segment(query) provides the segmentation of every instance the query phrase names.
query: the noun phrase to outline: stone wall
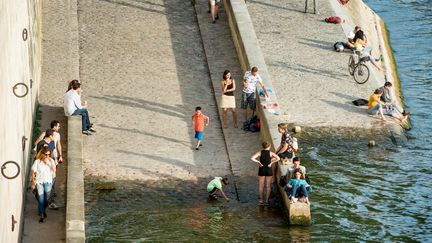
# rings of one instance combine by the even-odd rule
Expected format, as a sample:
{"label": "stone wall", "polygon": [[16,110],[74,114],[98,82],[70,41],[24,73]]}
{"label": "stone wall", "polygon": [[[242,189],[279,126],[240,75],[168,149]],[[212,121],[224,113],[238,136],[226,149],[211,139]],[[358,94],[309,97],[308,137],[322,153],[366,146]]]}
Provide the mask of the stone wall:
{"label": "stone wall", "polygon": [[[0,175],[0,227],[0,242],[19,242],[22,227],[23,203],[28,173],[31,165],[30,155],[32,130],[41,72],[41,0],[16,0],[12,1],[2,1],[0,9],[0,48],[1,52],[0,59],[0,112],[1,116],[0,123],[0,165],[5,176],[11,177],[18,173],[17,168],[13,163],[3,164],[9,161],[16,162],[20,170],[16,178],[7,179],[4,175]],[[12,217],[17,221],[12,232]],[[16,89],[13,87],[20,82]],[[22,97],[16,97],[26,94]]]}

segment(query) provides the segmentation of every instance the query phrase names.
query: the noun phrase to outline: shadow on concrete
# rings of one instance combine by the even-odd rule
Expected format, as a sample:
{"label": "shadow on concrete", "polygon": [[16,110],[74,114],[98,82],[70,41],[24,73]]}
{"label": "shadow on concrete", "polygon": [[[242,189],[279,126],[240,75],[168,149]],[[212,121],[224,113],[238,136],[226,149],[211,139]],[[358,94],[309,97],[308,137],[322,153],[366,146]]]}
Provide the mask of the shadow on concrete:
{"label": "shadow on concrete", "polygon": [[360,114],[367,115],[367,113],[366,109],[361,107],[355,106],[350,102],[344,103],[337,102],[329,100],[320,99],[321,101],[333,106],[337,108],[342,109],[349,112],[354,113]]}
{"label": "shadow on concrete", "polygon": [[277,9],[281,9],[295,12],[304,13],[304,5],[302,10],[299,9],[289,8],[272,4],[269,3],[265,1],[249,0],[247,0],[246,3],[251,3],[258,4],[270,7]]}
{"label": "shadow on concrete", "polygon": [[178,159],[172,158],[167,158],[171,155],[167,153],[167,157],[163,157],[161,156],[143,153],[139,153],[131,151],[121,150],[116,150],[116,152],[122,153],[128,155],[140,156],[146,158],[158,161],[165,163],[171,164],[173,165],[182,167],[188,170],[192,167],[196,165],[192,164],[190,164],[185,162]]}
{"label": "shadow on concrete", "polygon": [[144,4],[152,5],[153,6],[164,7],[164,5],[157,4],[147,1],[135,1],[115,0],[100,0],[102,1],[113,4],[115,4],[126,7],[130,7],[140,9],[140,10],[152,12],[161,14],[166,15],[166,12],[161,10],[154,9],[142,6]]}
{"label": "shadow on concrete", "polygon": [[[39,130],[43,132],[50,127],[51,120],[58,120],[61,126],[60,131],[62,147],[62,154],[64,163],[57,166],[55,189],[57,195],[55,198],[55,204],[60,208],[57,210],[53,210],[47,209],[48,219],[42,224],[39,223],[39,217],[37,211],[37,202],[29,187],[27,189],[25,193],[25,201],[23,206],[24,210],[24,223],[22,237],[22,242],[33,242],[37,239],[44,239],[53,242],[61,242],[65,240],[66,210],[66,200],[67,160],[67,120],[64,114],[63,107],[59,107],[42,104],[39,107],[42,115]],[[33,147],[32,141],[28,141],[27,146]],[[39,136],[41,134],[34,134],[35,136]],[[44,89],[41,94],[45,94]],[[33,160],[31,160],[31,164],[33,164]]]}
{"label": "shadow on concrete", "polygon": [[102,127],[104,128],[122,131],[126,132],[131,133],[131,137],[134,134],[140,134],[151,137],[152,138],[158,138],[166,140],[166,141],[175,143],[182,144],[189,148],[193,145],[190,142],[186,141],[179,140],[172,137],[169,137],[160,135],[153,133],[148,132],[136,129],[126,128],[109,126],[104,124],[99,124],[98,127]]}
{"label": "shadow on concrete", "polygon": [[181,107],[176,107],[168,105],[162,103],[158,103],[141,99],[130,97],[110,95],[106,95],[104,96],[89,96],[92,98],[101,99],[117,104],[136,108],[140,108],[157,112],[171,116],[176,117],[183,118],[187,117],[181,113],[182,111]]}
{"label": "shadow on concrete", "polygon": [[322,76],[328,77],[330,78],[334,78],[338,77],[343,78],[344,76],[348,76],[348,74],[340,73],[342,72],[331,71],[327,69],[322,69],[309,66],[305,64],[294,64],[290,63],[290,64],[283,62],[278,61],[267,64],[270,66],[273,66],[285,68],[298,71],[298,72],[303,73],[309,73],[314,74],[322,78]]}
{"label": "shadow on concrete", "polygon": [[360,97],[356,97],[349,95],[337,92],[336,92],[330,91],[332,92],[328,92],[342,98],[346,99],[347,100],[352,101],[362,98]]}
{"label": "shadow on concrete", "polygon": [[325,41],[313,39],[307,38],[299,38],[305,40],[303,41],[299,41],[299,43],[310,46],[310,47],[319,48],[325,50],[334,51],[333,44],[334,46],[334,43],[329,41]]}

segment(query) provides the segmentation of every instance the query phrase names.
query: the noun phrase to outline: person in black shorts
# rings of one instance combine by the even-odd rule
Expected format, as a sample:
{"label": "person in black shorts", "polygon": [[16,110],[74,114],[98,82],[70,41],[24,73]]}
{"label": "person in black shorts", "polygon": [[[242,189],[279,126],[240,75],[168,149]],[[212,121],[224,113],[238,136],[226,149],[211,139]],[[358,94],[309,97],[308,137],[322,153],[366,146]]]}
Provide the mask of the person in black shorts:
{"label": "person in black shorts", "polygon": [[[267,206],[269,204],[269,200],[271,189],[271,183],[273,175],[272,170],[272,164],[280,160],[278,155],[270,151],[271,147],[267,141],[262,143],[263,150],[256,152],[251,158],[251,160],[259,164],[258,177],[259,175],[259,195],[260,205],[263,205],[264,202],[263,199],[264,184],[266,184],[266,200],[265,202]],[[258,159],[259,156],[259,161]]]}

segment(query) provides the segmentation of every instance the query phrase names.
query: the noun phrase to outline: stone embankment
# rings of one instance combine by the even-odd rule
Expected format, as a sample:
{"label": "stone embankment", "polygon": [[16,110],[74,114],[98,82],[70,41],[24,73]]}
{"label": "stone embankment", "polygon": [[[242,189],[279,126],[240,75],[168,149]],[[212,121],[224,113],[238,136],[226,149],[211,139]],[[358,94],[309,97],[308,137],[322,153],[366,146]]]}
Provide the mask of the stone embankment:
{"label": "stone embankment", "polygon": [[[304,6],[298,2],[274,1],[252,1],[248,3],[246,9],[244,1],[230,0],[225,0],[226,9],[228,13],[232,35],[243,71],[253,66],[258,66],[266,86],[274,90],[271,101],[279,105],[273,110],[264,109],[264,105],[269,102],[261,98],[258,107],[258,111],[263,122],[262,138],[273,143],[273,147],[278,146],[277,140],[281,137],[277,133],[276,124],[285,121],[306,127],[338,127],[367,129],[379,127],[385,129],[385,124],[367,115],[365,107],[354,107],[350,101],[360,98],[368,98],[373,90],[383,85],[385,80],[393,81],[393,70],[390,64],[389,48],[384,41],[379,18],[365,5],[354,7],[351,13],[353,18],[338,5],[331,1],[320,2],[318,14],[314,15],[303,13]],[[373,54],[378,57],[383,57],[381,65],[385,67],[385,76],[373,69],[369,82],[363,85],[357,85],[348,74],[347,69],[348,55],[337,53],[332,50],[334,42],[347,39],[344,30],[347,34],[356,25],[361,25],[368,35],[370,44],[375,47]],[[304,212],[299,213],[303,217],[290,217],[291,223],[310,223],[310,211],[308,206]],[[342,14],[343,21],[343,29],[338,25],[327,24],[323,21],[325,17]],[[390,130],[402,132],[400,127],[396,129],[390,121]],[[290,205],[286,202],[289,213]],[[304,211],[303,207],[298,211]]]}
{"label": "stone embankment", "polygon": [[[282,113],[287,115],[290,122],[306,127],[341,127],[366,129],[379,127],[384,128],[385,123],[380,122],[378,118],[371,118],[366,112],[365,107],[357,107],[352,105],[352,101],[359,98],[368,99],[371,93],[377,88],[383,85],[386,79],[391,81],[392,69],[388,64],[388,54],[383,47],[381,31],[376,21],[376,14],[360,1],[351,1],[343,7],[336,1],[320,1],[319,8],[319,14],[303,14],[304,2],[299,1],[291,2],[273,0],[268,1],[250,1],[246,3],[255,28],[259,42],[276,90],[279,95],[280,106]],[[350,52],[338,53],[333,51],[333,44],[337,41],[345,41],[347,33],[353,29],[355,25],[359,25],[365,30],[370,44],[373,48],[373,56],[384,58],[380,65],[385,66],[385,76],[374,67],[369,65],[372,74],[368,82],[362,85],[356,84],[348,72],[347,65]],[[345,22],[340,25],[326,23],[323,18],[340,15]]]}

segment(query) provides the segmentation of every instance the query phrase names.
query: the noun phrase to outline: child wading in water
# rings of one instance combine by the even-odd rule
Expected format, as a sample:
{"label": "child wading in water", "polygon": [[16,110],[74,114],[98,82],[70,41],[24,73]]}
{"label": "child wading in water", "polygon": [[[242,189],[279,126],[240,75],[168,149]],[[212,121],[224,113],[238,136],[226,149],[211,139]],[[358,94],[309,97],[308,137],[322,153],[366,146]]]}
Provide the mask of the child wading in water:
{"label": "child wading in water", "polygon": [[194,126],[195,132],[195,137],[197,140],[196,148],[194,149],[198,150],[201,145],[201,143],[203,136],[204,126],[208,126],[209,124],[209,117],[208,117],[203,114],[202,113],[202,109],[201,107],[197,107],[195,108],[195,112],[192,116],[192,125]]}
{"label": "child wading in water", "polygon": [[222,187],[227,185],[229,184],[228,179],[229,178],[223,177],[225,178],[219,177],[215,177],[213,180],[208,183],[207,190],[211,199],[217,199],[216,194],[219,190],[226,201],[229,201],[229,199],[228,199],[223,191]]}

